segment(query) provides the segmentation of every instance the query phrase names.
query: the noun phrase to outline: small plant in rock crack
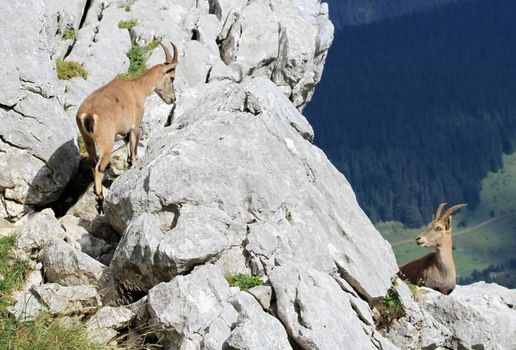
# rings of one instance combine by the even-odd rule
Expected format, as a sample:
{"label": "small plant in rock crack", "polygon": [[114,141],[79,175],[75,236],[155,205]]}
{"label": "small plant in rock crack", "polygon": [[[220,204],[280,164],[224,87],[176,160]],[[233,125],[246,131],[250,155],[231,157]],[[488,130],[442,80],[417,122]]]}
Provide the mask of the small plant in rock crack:
{"label": "small plant in rock crack", "polygon": [[76,77],[81,77],[86,80],[88,74],[85,68],[80,63],[73,61],[64,61],[61,59],[57,59],[56,62],[57,77],[61,80],[67,80]]}
{"label": "small plant in rock crack", "polygon": [[67,40],[72,40],[75,38],[76,34],[75,30],[73,27],[69,26],[67,26],[64,31],[62,37],[62,39]]}
{"label": "small plant in rock crack", "polygon": [[262,279],[258,276],[243,274],[240,273],[235,275],[228,274],[224,275],[230,286],[238,286],[241,290],[246,291],[256,286],[262,285],[263,283]]}
{"label": "small plant in rock crack", "polygon": [[127,73],[122,74],[118,75],[118,78],[123,79],[133,79],[146,72],[147,71],[146,60],[147,62],[147,57],[151,51],[157,47],[162,40],[158,38],[156,38],[146,45],[141,46],[137,43],[133,42],[130,49],[126,54],[129,60],[129,67]]}
{"label": "small plant in rock crack", "polygon": [[388,329],[396,319],[398,319],[406,315],[405,309],[400,299],[400,297],[396,289],[397,283],[397,279],[394,279],[390,288],[380,303],[375,306],[374,315],[375,323],[378,328],[384,328]]}
{"label": "small plant in rock crack", "polygon": [[132,20],[123,21],[123,20],[118,23],[118,28],[123,29],[127,29],[129,30],[133,28],[138,24],[138,20],[136,19],[130,19]]}

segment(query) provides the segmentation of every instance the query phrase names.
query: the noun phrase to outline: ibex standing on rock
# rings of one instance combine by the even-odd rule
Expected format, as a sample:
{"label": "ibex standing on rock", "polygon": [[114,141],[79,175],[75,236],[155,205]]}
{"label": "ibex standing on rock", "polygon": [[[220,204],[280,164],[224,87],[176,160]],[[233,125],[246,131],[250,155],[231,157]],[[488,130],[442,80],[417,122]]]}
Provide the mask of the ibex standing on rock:
{"label": "ibex standing on rock", "polygon": [[178,51],[173,43],[174,53],[173,58],[165,46],[160,43],[165,53],[165,63],[156,65],[140,76],[131,80],[115,79],[96,90],[83,101],[76,115],[76,120],[89,156],[94,162],[94,191],[97,197],[97,210],[101,213],[103,200],[102,181],[105,170],[110,161],[114,140],[116,134],[123,135],[128,143],[128,162],[130,167],[137,160],[137,148],[140,136],[140,126],[144,112],[144,101],[152,92],[156,92],[166,104],[172,104],[176,100],[173,83],[175,78],[175,71],[178,59]]}
{"label": "ibex standing on rock", "polygon": [[442,215],[441,213],[446,203],[441,203],[438,208],[433,221],[429,223],[426,230],[416,238],[417,244],[424,247],[435,248],[435,252],[429,254],[408,263],[400,267],[399,277],[403,279],[407,279],[413,284],[420,286],[426,286],[447,295],[453,291],[456,285],[456,273],[452,251],[452,238],[451,215],[467,204],[459,204],[447,209]]}

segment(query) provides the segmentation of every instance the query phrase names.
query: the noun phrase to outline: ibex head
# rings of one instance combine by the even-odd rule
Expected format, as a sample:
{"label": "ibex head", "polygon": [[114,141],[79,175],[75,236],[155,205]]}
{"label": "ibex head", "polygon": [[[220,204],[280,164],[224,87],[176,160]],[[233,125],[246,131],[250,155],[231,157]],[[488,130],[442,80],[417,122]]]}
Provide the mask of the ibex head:
{"label": "ibex head", "polygon": [[176,99],[173,82],[174,84],[176,69],[178,58],[178,51],[175,45],[172,42],[171,44],[174,50],[174,56],[172,57],[168,49],[161,43],[160,44],[164,51],[165,55],[165,62],[159,73],[160,74],[160,78],[156,84],[155,91],[165,103],[170,104],[174,103]]}
{"label": "ibex head", "polygon": [[416,238],[416,243],[421,246],[426,247],[439,247],[449,242],[451,243],[451,215],[459,209],[466,206],[468,204],[459,204],[447,209],[443,214],[442,210],[447,203],[441,203],[438,208],[432,222],[428,224],[427,229]]}

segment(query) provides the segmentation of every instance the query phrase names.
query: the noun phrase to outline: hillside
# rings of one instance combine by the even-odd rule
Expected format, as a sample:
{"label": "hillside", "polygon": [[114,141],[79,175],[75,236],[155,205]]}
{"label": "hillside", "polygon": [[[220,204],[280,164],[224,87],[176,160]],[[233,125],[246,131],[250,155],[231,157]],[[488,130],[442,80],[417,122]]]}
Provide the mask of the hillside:
{"label": "hillside", "polygon": [[516,11],[516,3],[508,0],[496,0],[459,3],[430,11],[370,25],[343,28],[338,34],[329,55],[323,79],[312,101],[305,110],[315,129],[315,142],[326,151],[332,161],[348,178],[355,189],[360,203],[373,221],[398,220],[412,227],[418,227],[431,215],[439,202],[467,202],[473,209],[478,205],[480,182],[489,171],[496,171],[501,166],[502,154],[513,151],[516,138],[516,66],[513,61],[516,54],[516,28],[512,14]]}

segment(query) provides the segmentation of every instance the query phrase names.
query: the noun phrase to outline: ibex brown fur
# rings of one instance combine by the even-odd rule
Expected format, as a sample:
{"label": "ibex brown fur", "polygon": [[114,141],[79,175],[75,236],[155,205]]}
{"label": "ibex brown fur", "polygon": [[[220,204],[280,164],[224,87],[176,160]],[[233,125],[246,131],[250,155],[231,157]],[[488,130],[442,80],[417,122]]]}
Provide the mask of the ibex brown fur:
{"label": "ibex brown fur", "polygon": [[433,221],[429,223],[426,230],[416,238],[417,244],[424,247],[435,248],[435,252],[429,254],[401,266],[399,276],[403,279],[407,279],[413,284],[420,286],[426,286],[447,295],[453,291],[456,285],[456,273],[452,251],[452,235],[451,216],[455,211],[467,205],[463,204],[456,205],[448,209],[441,215],[442,210],[447,203],[441,203],[438,208]]}
{"label": "ibex brown fur", "polygon": [[102,181],[105,170],[110,161],[114,140],[116,134],[124,136],[128,142],[128,162],[130,167],[137,160],[137,148],[140,136],[140,126],[144,112],[144,101],[152,92],[156,92],[166,104],[173,104],[176,98],[173,85],[178,57],[177,48],[172,44],[174,51],[173,58],[165,46],[160,43],[165,53],[165,63],[156,65],[140,76],[131,80],[115,79],[96,90],[83,101],[76,115],[76,120],[89,156],[94,162],[94,191],[97,197],[99,213],[101,211],[103,198]]}

